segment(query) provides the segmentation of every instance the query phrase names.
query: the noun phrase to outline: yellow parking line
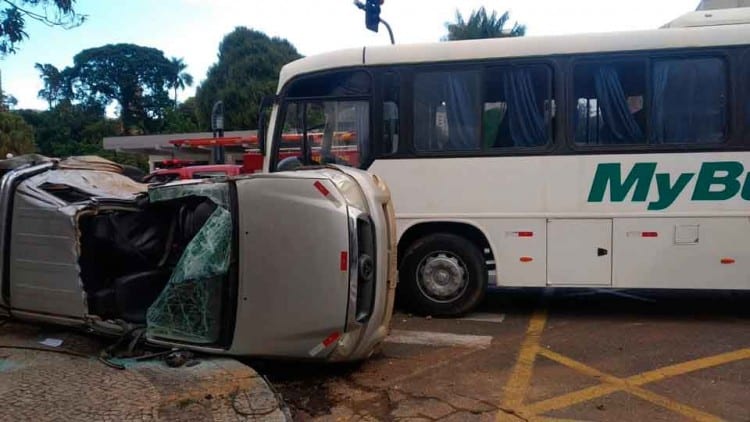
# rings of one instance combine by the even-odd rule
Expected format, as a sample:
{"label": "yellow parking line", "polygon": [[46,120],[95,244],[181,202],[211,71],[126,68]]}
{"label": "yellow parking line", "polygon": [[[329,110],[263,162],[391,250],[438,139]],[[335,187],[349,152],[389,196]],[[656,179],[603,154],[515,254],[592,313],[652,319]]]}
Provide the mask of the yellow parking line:
{"label": "yellow parking line", "polygon": [[[520,419],[538,421],[562,421],[541,415],[550,411],[565,408],[619,391],[623,391],[696,421],[721,421],[718,417],[645,389],[640,386],[696,371],[750,358],[750,348],[744,349],[672,365],[624,378],[617,377],[606,373],[555,352],[540,347],[541,336],[547,321],[547,309],[541,308],[532,315],[513,370],[505,386],[501,410],[496,417],[497,421]],[[602,384],[586,388],[570,393],[526,405],[524,403],[532,378],[535,360],[539,354],[579,372],[600,380]]]}
{"label": "yellow parking line", "polygon": [[691,420],[706,422],[719,422],[724,419],[684,404],[677,401],[655,393],[640,387],[630,387],[624,391],[626,391],[645,400],[685,416]]}
{"label": "yellow parking line", "polygon": [[635,375],[627,378],[628,382],[638,385],[643,385],[649,383],[699,370],[708,368],[746,359],[750,359],[750,348],[746,348],[735,351],[680,363]]}
{"label": "yellow parking line", "polygon": [[506,383],[503,403],[503,407],[512,409],[517,408],[522,405],[527,390],[531,381],[533,367],[537,352],[542,332],[547,320],[547,311],[545,309],[535,311],[531,318],[526,332],[526,336],[521,346],[516,363],[510,377]]}
{"label": "yellow parking line", "polygon": [[[619,378],[605,373],[574,360],[549,350],[540,350],[539,354],[584,374],[599,379],[607,384],[585,390],[585,394],[578,397],[559,397],[558,404],[564,407],[606,395],[616,391],[624,391],[663,407],[688,417],[693,420],[708,421],[717,421],[721,419],[712,415],[644,389],[639,387],[640,384],[632,383],[631,378],[625,379]],[[531,405],[528,411],[535,414],[538,409]],[[537,413],[544,413],[553,409],[545,409]],[[717,360],[714,362],[723,362],[726,360]],[[675,375],[679,374],[673,371]]]}
{"label": "yellow parking line", "polygon": [[525,414],[532,415],[549,412],[549,411],[564,408],[618,391],[624,391],[688,417],[694,420],[709,421],[722,420],[715,416],[644,389],[639,386],[649,383],[711,367],[750,358],[750,349],[744,349],[723,354],[681,363],[636,375],[623,379],[605,373],[574,360],[549,350],[541,349],[537,353],[584,374],[597,378],[606,383],[535,403],[531,404],[523,410]]}
{"label": "yellow parking line", "polygon": [[546,413],[553,410],[563,409],[571,406],[613,393],[622,390],[620,386],[612,384],[602,384],[586,388],[577,391],[534,403],[533,403],[521,410],[524,415],[536,415]]}
{"label": "yellow parking line", "polygon": [[579,372],[584,374],[612,384],[625,384],[623,379],[610,375],[573,359],[567,357],[548,349],[540,349],[539,354],[564,365]]}

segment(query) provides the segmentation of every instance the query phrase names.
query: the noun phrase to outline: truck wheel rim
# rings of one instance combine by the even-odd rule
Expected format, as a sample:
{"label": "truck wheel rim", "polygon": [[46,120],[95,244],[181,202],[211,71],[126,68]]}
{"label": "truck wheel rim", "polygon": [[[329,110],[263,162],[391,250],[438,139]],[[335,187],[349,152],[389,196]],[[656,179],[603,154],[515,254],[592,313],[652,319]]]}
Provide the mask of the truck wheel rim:
{"label": "truck wheel rim", "polygon": [[463,295],[468,287],[468,272],[465,263],[456,255],[447,251],[438,251],[425,256],[419,263],[417,267],[416,274],[417,285],[421,293],[426,297],[432,301],[440,303],[449,303],[454,301]]}

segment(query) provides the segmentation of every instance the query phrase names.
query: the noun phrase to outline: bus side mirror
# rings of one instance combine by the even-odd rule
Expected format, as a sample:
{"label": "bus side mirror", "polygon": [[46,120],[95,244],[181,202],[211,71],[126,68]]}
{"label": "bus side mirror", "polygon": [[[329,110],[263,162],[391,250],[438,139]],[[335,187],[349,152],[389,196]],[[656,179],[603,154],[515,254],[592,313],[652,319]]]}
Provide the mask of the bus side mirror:
{"label": "bus side mirror", "polygon": [[265,95],[261,101],[258,114],[258,145],[259,151],[262,156],[265,156],[266,152],[266,135],[267,127],[266,122],[267,120],[265,115],[266,113],[266,109],[276,103],[278,98],[276,95]]}

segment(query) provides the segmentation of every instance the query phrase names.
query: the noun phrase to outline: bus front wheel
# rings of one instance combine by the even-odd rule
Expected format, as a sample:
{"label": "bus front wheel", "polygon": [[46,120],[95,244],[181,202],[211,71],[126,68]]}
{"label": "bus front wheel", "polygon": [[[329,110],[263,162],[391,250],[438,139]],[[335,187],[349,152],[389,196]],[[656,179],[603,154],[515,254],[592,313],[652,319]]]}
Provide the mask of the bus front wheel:
{"label": "bus front wheel", "polygon": [[448,233],[437,233],[420,238],[406,249],[399,273],[406,306],[420,314],[440,316],[456,316],[468,312],[481,302],[484,297],[487,284],[487,271],[483,254],[477,245],[463,237]]}

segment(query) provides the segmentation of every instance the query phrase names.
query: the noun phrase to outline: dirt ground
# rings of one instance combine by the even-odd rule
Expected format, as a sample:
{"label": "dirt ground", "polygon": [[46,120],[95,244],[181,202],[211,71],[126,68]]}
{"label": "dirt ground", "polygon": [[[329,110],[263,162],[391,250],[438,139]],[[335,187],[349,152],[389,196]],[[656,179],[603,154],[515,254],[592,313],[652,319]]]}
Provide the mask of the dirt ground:
{"label": "dirt ground", "polygon": [[248,362],[258,371],[268,376],[292,409],[295,420],[447,420],[451,421],[530,420],[670,421],[697,420],[750,421],[750,293],[715,292],[556,290],[517,289],[493,291],[479,312],[457,320],[418,317],[400,313],[395,316],[392,335],[373,359],[354,365],[311,365],[261,361]]}

